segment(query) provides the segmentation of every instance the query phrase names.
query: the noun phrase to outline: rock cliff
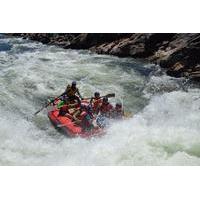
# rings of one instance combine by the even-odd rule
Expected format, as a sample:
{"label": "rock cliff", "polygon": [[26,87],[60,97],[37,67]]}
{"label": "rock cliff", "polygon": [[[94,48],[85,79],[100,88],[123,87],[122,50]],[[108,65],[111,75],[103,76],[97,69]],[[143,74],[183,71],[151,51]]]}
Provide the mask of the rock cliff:
{"label": "rock cliff", "polygon": [[53,45],[57,45],[64,48],[79,49],[88,49],[99,54],[106,54],[115,55],[121,57],[130,57],[146,59],[150,62],[158,64],[162,67],[165,68],[168,75],[176,77],[187,77],[191,79],[200,80],[200,34],[196,33],[182,33],[178,34],[174,33],[109,33],[49,33],[19,33],[17,34],[10,34],[8,35],[18,36],[41,42],[45,44]]}

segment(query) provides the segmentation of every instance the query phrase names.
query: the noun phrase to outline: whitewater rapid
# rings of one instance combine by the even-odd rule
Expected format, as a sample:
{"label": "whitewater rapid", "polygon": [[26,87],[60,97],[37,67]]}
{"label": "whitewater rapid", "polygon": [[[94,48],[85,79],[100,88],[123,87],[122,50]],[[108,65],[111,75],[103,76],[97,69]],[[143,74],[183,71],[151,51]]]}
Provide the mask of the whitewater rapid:
{"label": "whitewater rapid", "polygon": [[[195,86],[188,86],[187,81],[183,79],[175,79],[167,76],[157,66],[128,58],[119,58],[111,56],[99,55],[86,51],[66,50],[53,46],[48,46],[18,38],[7,38],[1,35],[0,40],[0,151],[0,165],[200,165],[200,111],[200,89]],[[112,124],[107,130],[107,134],[99,138],[86,139],[78,138],[70,139],[55,130],[49,121],[45,109],[35,117],[33,115],[45,102],[48,97],[59,95],[72,80],[77,80],[79,89],[84,97],[90,97],[96,90],[103,94],[115,92],[116,98],[110,100],[113,104],[117,101],[122,101],[126,110],[134,114],[130,119]]]}

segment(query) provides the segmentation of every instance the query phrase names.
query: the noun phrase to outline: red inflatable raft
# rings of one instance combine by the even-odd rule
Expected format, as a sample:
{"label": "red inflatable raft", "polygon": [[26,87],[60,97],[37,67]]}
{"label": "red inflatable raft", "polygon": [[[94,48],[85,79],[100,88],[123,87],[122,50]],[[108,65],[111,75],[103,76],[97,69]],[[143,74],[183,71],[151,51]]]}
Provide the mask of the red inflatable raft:
{"label": "red inflatable raft", "polygon": [[78,136],[87,138],[93,136],[95,136],[103,134],[103,130],[100,128],[95,128],[89,132],[85,132],[82,127],[79,126],[73,123],[73,122],[69,117],[65,116],[58,116],[59,112],[55,105],[53,109],[54,110],[52,110],[48,112],[48,116],[52,124],[57,128],[63,131],[67,136],[72,137],[76,137]]}

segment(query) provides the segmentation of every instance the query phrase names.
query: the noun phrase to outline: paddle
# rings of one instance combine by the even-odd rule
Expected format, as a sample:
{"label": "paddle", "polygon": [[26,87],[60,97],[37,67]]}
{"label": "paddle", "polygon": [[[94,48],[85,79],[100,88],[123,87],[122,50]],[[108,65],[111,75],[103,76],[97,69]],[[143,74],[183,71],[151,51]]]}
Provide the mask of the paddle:
{"label": "paddle", "polygon": [[[61,95],[55,98],[54,97],[54,100],[51,101],[45,105],[40,109],[33,114],[36,115],[43,110],[43,109],[48,107],[51,103],[55,101],[55,100],[56,99],[62,96],[64,94],[61,94]],[[104,96],[99,97],[102,98],[107,97],[108,98],[115,97],[115,93],[110,93],[112,94],[108,94]],[[89,98],[84,98],[84,100],[91,99],[91,97]]]}
{"label": "paddle", "polygon": [[59,95],[61,96],[56,97],[52,100],[46,104],[40,109],[33,114],[36,115],[43,110],[43,109],[48,107],[51,103],[55,101],[55,99],[56,99],[62,96],[64,94]]}
{"label": "paddle", "polygon": [[[108,98],[115,97],[115,93],[111,93],[104,96],[99,97],[101,98],[107,97]],[[88,98],[84,98],[84,100],[88,100],[92,98],[93,98],[95,97],[90,97]]]}

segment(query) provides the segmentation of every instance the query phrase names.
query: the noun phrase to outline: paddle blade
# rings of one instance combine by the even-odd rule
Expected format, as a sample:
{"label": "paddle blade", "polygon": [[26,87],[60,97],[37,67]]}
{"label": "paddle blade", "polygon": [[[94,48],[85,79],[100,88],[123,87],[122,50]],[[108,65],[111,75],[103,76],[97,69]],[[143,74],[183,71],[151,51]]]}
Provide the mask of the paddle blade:
{"label": "paddle blade", "polygon": [[107,94],[106,97],[108,98],[115,97],[115,93],[110,93],[112,94]]}

